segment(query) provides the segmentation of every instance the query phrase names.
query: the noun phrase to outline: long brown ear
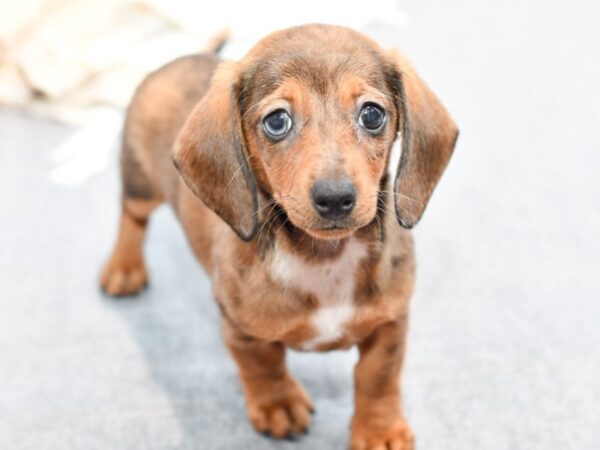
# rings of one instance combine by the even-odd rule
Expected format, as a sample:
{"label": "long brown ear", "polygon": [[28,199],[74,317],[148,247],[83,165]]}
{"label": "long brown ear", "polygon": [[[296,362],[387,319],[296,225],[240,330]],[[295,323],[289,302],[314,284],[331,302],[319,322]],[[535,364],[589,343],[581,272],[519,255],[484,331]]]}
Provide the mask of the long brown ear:
{"label": "long brown ear", "polygon": [[399,129],[402,137],[401,156],[394,183],[394,191],[396,215],[401,226],[408,229],[412,228],[420,219],[431,195],[443,172],[453,152],[458,135],[458,129],[446,110],[437,98],[421,79],[408,61],[397,52],[392,52],[393,61],[392,88],[396,90],[399,118]]}
{"label": "long brown ear", "polygon": [[258,204],[256,184],[247,162],[247,155],[238,104],[239,79],[235,66],[231,63],[222,63],[217,69],[207,93],[191,113],[179,134],[174,147],[173,160],[183,179],[191,190],[211,209],[216,213],[245,241],[251,240],[257,230],[258,222],[257,214]]}

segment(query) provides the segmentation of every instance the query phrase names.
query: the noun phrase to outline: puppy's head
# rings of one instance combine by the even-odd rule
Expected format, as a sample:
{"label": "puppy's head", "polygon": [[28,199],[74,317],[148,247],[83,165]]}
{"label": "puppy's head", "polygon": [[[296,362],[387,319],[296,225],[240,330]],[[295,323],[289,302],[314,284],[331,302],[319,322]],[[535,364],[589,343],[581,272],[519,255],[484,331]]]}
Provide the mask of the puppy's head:
{"label": "puppy's head", "polygon": [[320,25],[310,25],[277,32],[262,40],[240,63],[224,63],[218,68],[208,92],[187,120],[175,145],[174,160],[188,186],[246,241],[256,233],[261,215],[257,193],[270,197],[281,206],[292,223],[316,238],[327,239],[347,236],[375,219],[379,196],[392,145],[399,133],[402,139],[402,152],[394,184],[395,209],[400,225],[410,229],[419,220],[427,202],[454,148],[457,130],[444,108],[400,55],[386,53],[365,36],[345,28]]}

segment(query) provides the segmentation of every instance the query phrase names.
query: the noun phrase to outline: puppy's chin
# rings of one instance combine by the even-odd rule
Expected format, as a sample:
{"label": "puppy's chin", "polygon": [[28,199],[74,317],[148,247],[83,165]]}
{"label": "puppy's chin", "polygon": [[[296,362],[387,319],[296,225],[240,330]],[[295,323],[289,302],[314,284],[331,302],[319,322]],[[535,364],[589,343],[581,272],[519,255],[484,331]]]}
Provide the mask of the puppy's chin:
{"label": "puppy's chin", "polygon": [[292,225],[315,239],[326,241],[335,241],[351,237],[356,231],[370,224],[375,218],[376,208],[373,208],[373,213],[371,216],[365,215],[348,217],[347,219],[337,222],[321,220],[319,217],[307,217],[294,210],[286,211],[287,217]]}
{"label": "puppy's chin", "polygon": [[298,229],[315,239],[326,241],[334,241],[350,237],[359,228],[354,223],[350,224],[340,224],[337,226],[333,222],[330,226],[326,225],[319,225],[315,226],[310,220],[307,220],[303,217],[295,217],[289,213],[288,218],[293,225]]}
{"label": "puppy's chin", "polygon": [[350,237],[356,230],[356,228],[337,228],[335,229],[322,230],[320,229],[303,229],[308,235],[316,239],[322,240],[326,240],[331,241],[344,239]]}

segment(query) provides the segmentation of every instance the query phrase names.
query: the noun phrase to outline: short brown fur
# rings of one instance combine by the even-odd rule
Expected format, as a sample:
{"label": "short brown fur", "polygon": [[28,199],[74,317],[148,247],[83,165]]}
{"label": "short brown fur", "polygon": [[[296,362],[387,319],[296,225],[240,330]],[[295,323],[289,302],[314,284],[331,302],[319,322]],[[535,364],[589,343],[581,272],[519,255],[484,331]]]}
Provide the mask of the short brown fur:
{"label": "short brown fur", "polygon": [[[361,357],[355,371],[355,404],[350,449],[413,449],[413,437],[401,411],[399,378],[404,354],[409,298],[413,289],[414,262],[412,238],[408,230],[418,221],[454,147],[458,130],[444,108],[401,54],[386,52],[365,36],[345,28],[321,25],[309,25],[276,32],[263,40],[239,63],[222,63],[213,55],[198,55],[181,58],[150,75],[138,89],[128,111],[122,152],[123,200],[121,227],[113,254],[102,273],[101,285],[111,295],[126,295],[139,291],[148,281],[141,251],[144,231],[150,212],[165,200],[173,206],[197,258],[212,277],[214,294],[222,312],[224,340],[238,365],[250,420],[257,430],[281,437],[307,430],[314,403],[285,367],[285,347],[302,349],[311,341],[319,352],[358,345]],[[356,248],[365,249],[352,275],[351,297],[343,300],[353,312],[338,336],[322,343],[314,319],[328,299],[293,282],[303,274],[275,270],[282,254],[304,269],[334,267]],[[309,192],[317,179],[351,179],[356,189],[356,204],[350,216],[331,225],[314,211]],[[262,129],[263,118],[278,107],[291,111],[295,124],[286,139],[274,143]],[[364,102],[375,102],[385,110],[387,123],[378,135],[370,135],[357,124],[357,115]],[[386,176],[392,144],[399,133],[402,137],[402,156],[393,186]]]}

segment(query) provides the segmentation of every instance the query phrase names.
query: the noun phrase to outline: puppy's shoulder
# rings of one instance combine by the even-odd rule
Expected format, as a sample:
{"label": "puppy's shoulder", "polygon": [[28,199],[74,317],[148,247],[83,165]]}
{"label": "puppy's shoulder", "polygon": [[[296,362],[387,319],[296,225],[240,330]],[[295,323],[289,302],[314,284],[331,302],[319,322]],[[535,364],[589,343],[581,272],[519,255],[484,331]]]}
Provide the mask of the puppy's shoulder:
{"label": "puppy's shoulder", "polygon": [[139,86],[134,94],[129,110],[129,114],[150,113],[159,115],[163,112],[167,114],[187,115],[194,105],[201,99],[208,89],[211,78],[221,60],[214,54],[196,54],[181,57],[161,67],[148,75]]}

